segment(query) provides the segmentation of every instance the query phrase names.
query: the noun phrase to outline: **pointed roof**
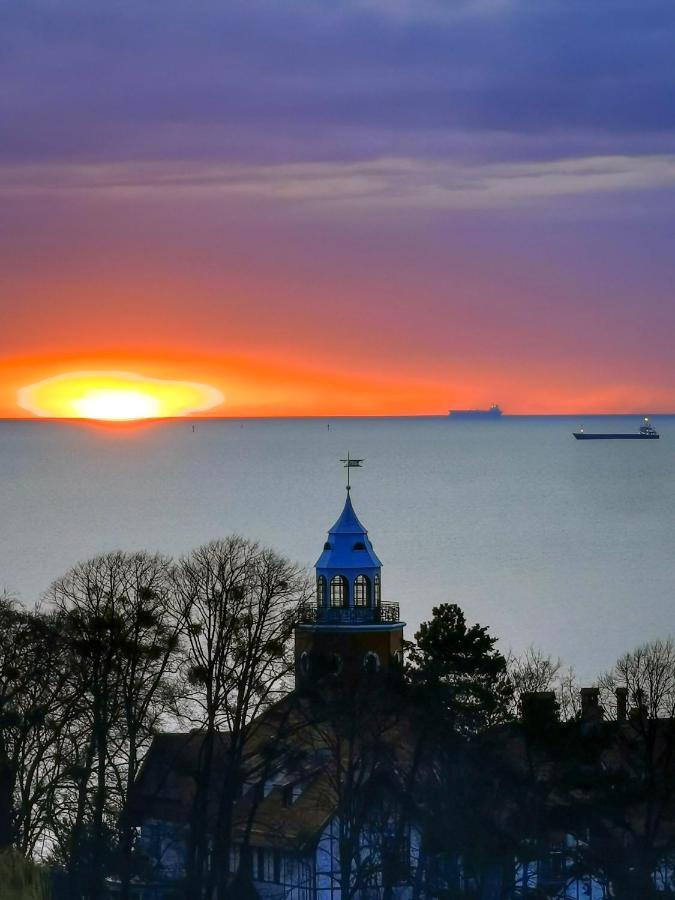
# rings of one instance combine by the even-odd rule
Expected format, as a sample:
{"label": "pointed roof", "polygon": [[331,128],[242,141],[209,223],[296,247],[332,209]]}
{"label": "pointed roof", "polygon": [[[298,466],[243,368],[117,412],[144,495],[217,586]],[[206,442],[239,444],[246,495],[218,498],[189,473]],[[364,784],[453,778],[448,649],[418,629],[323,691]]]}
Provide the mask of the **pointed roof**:
{"label": "pointed roof", "polygon": [[367,531],[358,518],[355,511],[348,491],[344,507],[338,519],[330,529],[324,550],[316,564],[316,569],[333,569],[337,570],[352,569],[360,569],[364,570],[381,567],[381,563],[372,546]]}
{"label": "pointed roof", "polygon": [[358,518],[352,504],[350,493],[348,492],[343,510],[336,522],[329,530],[329,535],[342,534],[353,534],[358,533],[363,535],[367,535],[367,531]]}

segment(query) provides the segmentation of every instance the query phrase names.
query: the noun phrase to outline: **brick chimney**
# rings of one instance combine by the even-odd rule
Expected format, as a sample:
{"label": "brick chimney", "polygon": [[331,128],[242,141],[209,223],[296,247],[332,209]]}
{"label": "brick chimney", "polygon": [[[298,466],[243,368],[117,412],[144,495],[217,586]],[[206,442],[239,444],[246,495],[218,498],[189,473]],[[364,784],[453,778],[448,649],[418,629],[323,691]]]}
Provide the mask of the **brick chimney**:
{"label": "brick chimney", "polygon": [[521,719],[525,722],[530,724],[553,719],[558,719],[558,707],[555,691],[532,691],[522,693],[520,699]]}
{"label": "brick chimney", "polygon": [[642,688],[637,688],[633,693],[633,702],[634,704],[630,711],[630,718],[633,720],[645,720],[648,716],[648,709],[645,692]]}
{"label": "brick chimney", "polygon": [[588,688],[581,688],[580,692],[581,702],[581,716],[584,721],[600,721],[603,717],[603,711],[600,706],[599,697],[599,689],[594,687]]}
{"label": "brick chimney", "polygon": [[616,713],[617,721],[622,722],[626,721],[628,712],[628,688],[622,686],[615,689],[616,707]]}

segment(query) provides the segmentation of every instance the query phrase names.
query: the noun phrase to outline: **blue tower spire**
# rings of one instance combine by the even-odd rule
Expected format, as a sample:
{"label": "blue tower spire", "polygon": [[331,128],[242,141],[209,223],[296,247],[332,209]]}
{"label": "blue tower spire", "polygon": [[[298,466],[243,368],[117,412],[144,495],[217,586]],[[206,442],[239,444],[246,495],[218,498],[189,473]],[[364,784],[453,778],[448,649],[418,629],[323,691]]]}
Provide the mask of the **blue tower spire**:
{"label": "blue tower spire", "polygon": [[[342,461],[347,469],[347,495],[343,509],[338,519],[330,529],[323,551],[316,564],[318,606],[335,611],[332,615],[338,615],[337,610],[344,609],[356,614],[360,618],[372,618],[381,604],[381,562],[375,552],[366,529],[357,516],[351,499],[350,468],[360,466],[363,460],[350,458],[350,454]],[[349,619],[353,622],[354,616],[350,615]]]}
{"label": "blue tower spire", "polygon": [[342,674],[345,678],[352,678],[390,666],[394,660],[403,661],[403,628],[397,603],[383,603],[381,599],[381,563],[369,538],[367,530],[359,519],[352,503],[349,480],[349,468],[359,466],[362,461],[349,457],[343,461],[348,470],[347,494],[342,512],[328,532],[328,538],[316,565],[317,584],[316,603],[301,610],[302,617],[295,631],[296,649],[296,676],[300,678]]}

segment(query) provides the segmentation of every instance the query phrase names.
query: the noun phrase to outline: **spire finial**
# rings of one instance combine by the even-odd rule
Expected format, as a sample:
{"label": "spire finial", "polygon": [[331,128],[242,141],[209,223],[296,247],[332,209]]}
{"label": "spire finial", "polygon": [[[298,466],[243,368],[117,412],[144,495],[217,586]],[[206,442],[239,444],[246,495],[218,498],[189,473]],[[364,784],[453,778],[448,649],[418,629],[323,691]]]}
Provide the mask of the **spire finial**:
{"label": "spire finial", "polygon": [[364,459],[351,458],[349,451],[347,457],[348,458],[339,460],[344,464],[344,466],[347,470],[347,482],[346,489],[349,494],[351,488],[350,483],[350,472],[349,470],[353,467],[361,467]]}

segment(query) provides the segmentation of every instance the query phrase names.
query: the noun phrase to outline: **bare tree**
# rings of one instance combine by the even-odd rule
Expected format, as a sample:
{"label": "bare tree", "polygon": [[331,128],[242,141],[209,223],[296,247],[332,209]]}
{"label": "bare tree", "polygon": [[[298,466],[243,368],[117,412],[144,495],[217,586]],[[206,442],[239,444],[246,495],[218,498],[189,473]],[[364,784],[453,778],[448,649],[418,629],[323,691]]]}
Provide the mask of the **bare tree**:
{"label": "bare tree", "polygon": [[386,673],[366,673],[353,681],[317,684],[307,697],[304,707],[307,720],[299,740],[295,739],[296,746],[301,746],[307,759],[321,760],[321,774],[318,781],[326,810],[332,810],[331,843],[336,866],[332,871],[333,886],[345,900],[365,896],[378,885],[382,885],[386,897],[398,877],[402,875],[400,849],[403,844],[404,810],[409,811],[406,775],[411,765],[411,742],[406,723],[401,692],[394,691]]}
{"label": "bare tree", "polygon": [[[582,826],[591,830],[591,842],[580,846],[577,863],[580,868],[605,883],[618,900],[638,897],[664,896],[664,890],[673,894],[672,874],[657,892],[653,874],[664,864],[672,870],[675,853],[675,643],[669,638],[645,644],[621,657],[612,669],[598,681],[606,715],[615,720],[605,730],[605,740],[598,753],[596,775],[580,807],[579,818]],[[632,708],[624,719],[624,709],[616,709],[616,689],[622,689]]]}
{"label": "bare tree", "polygon": [[[202,546],[179,561],[174,571],[176,621],[181,622],[186,641],[184,668],[187,693],[182,718],[201,732],[196,790],[188,844],[187,889],[190,900],[211,896],[217,887],[219,898],[227,895],[233,808],[241,783],[246,746],[253,720],[287,691],[293,666],[292,637],[298,605],[306,600],[310,588],[303,569],[272,551],[237,535]],[[215,769],[217,747],[222,749],[218,759],[219,773]],[[218,861],[218,867],[209,865],[209,857]]]}
{"label": "bare tree", "polygon": [[[78,565],[52,586],[47,598],[61,616],[61,636],[69,654],[71,689],[78,700],[62,750],[72,759],[70,789],[59,791],[58,810],[61,820],[61,845],[66,859],[73,892],[95,900],[103,894],[105,870],[110,864],[110,853],[120,815],[153,730],[169,707],[166,684],[177,642],[175,622],[168,612],[169,564],[165,558],[142,553],[130,554],[115,552]],[[129,826],[122,820],[122,863],[123,889],[127,892],[133,836]]]}
{"label": "bare tree", "polygon": [[507,660],[509,677],[513,686],[513,715],[521,715],[521,698],[523,694],[551,691],[555,692],[561,717],[566,720],[576,717],[580,711],[579,702],[579,693],[574,668],[563,669],[563,664],[560,658],[555,658],[531,644],[521,656],[510,655]]}
{"label": "bare tree", "polygon": [[530,645],[521,656],[510,655],[507,661],[509,674],[514,690],[514,699],[518,708],[521,695],[525,693],[541,692],[553,689],[562,666],[562,662],[545,653],[540,649]]}

